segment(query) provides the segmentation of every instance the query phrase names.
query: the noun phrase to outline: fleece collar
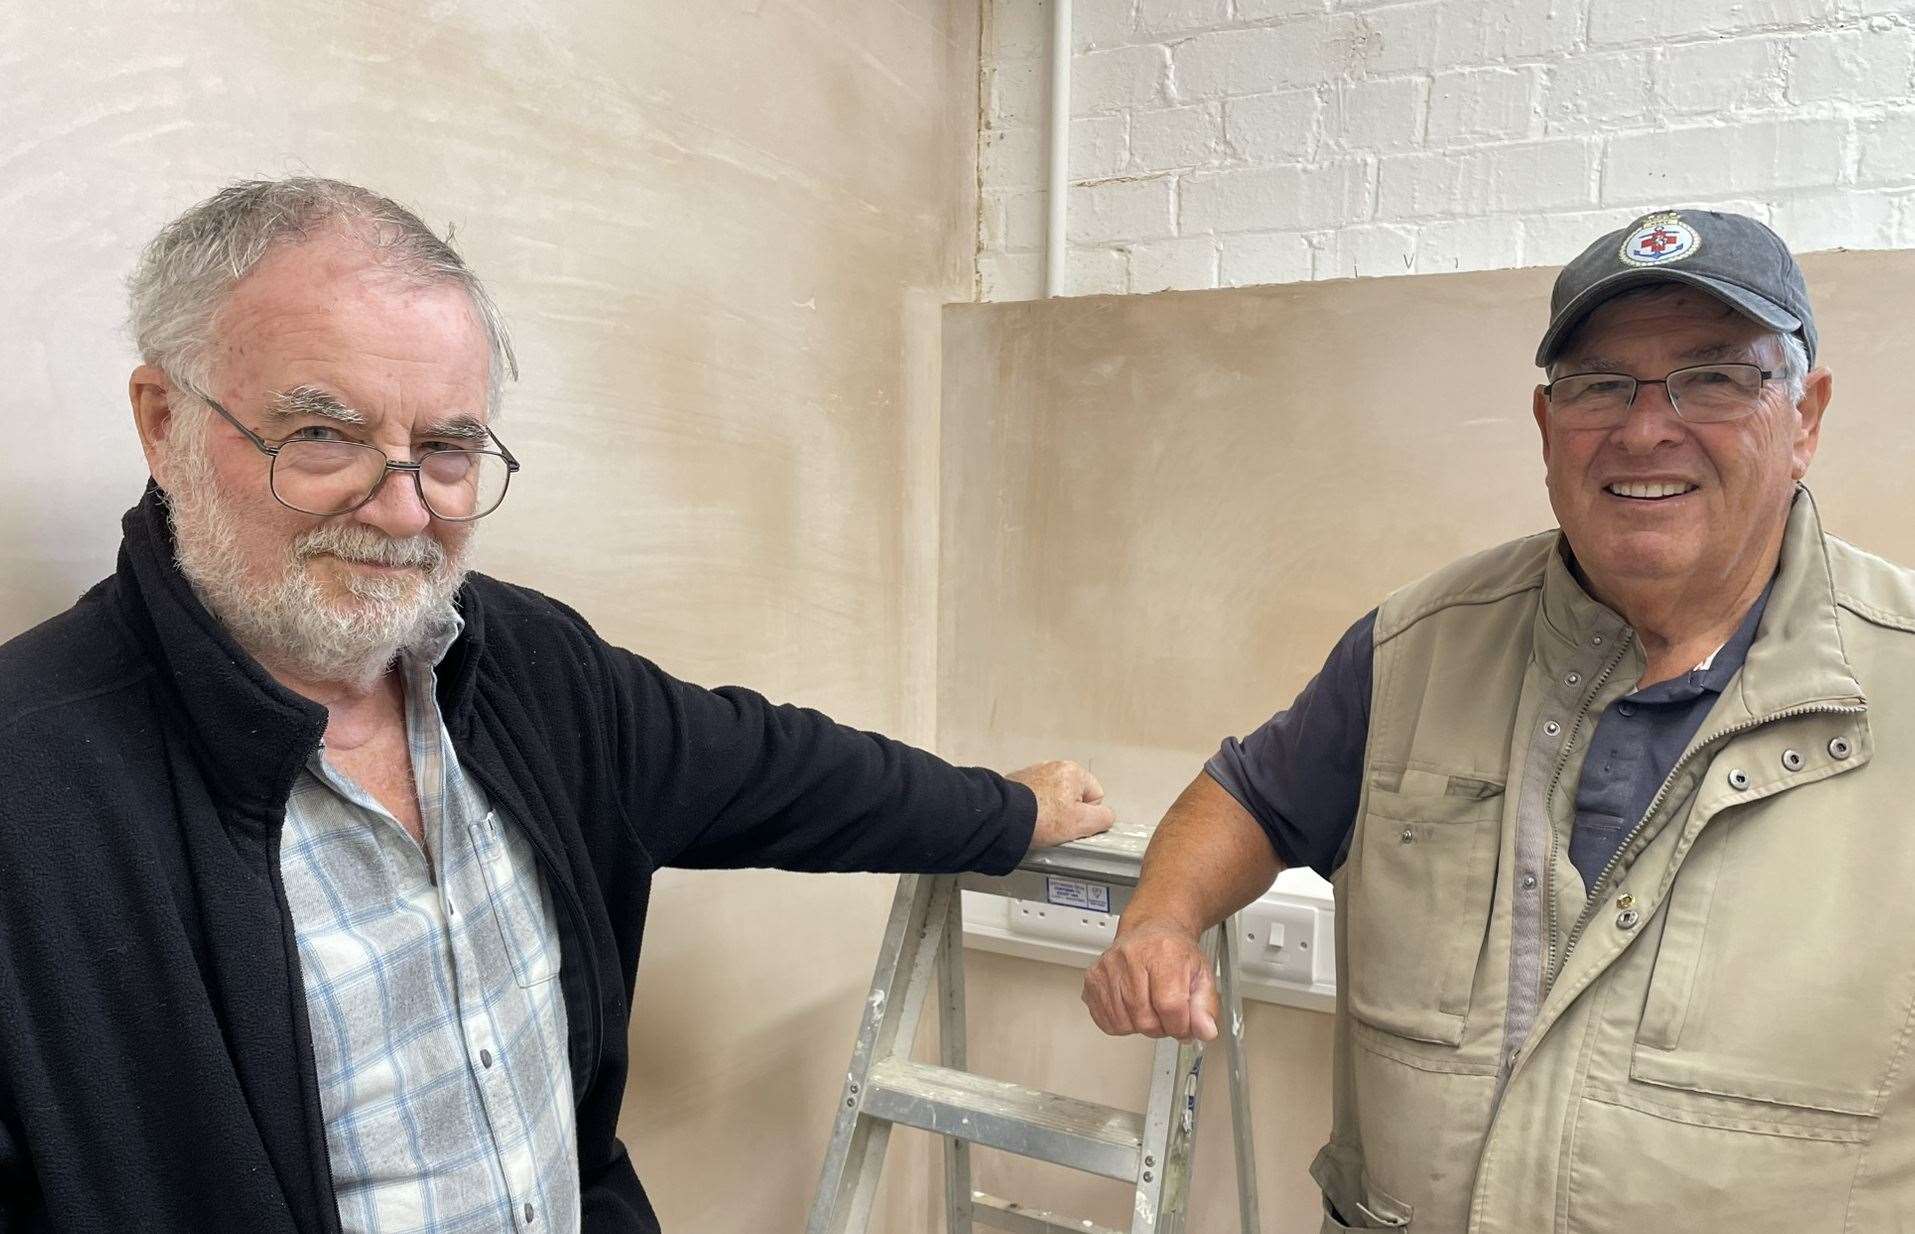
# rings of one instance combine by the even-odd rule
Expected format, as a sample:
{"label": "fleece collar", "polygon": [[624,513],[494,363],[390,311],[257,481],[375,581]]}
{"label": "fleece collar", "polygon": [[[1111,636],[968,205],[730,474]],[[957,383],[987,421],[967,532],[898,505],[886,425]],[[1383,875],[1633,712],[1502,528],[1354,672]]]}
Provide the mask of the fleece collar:
{"label": "fleece collar", "polygon": [[[158,669],[170,707],[206,773],[207,784],[237,820],[271,827],[280,819],[296,773],[319,744],[328,718],[325,707],[282,686],[237,642],[201,602],[178,567],[164,493],[150,481],[142,498],[123,518],[123,538],[116,574],[119,613]],[[461,589],[457,601],[463,625],[439,668],[441,708],[455,734],[469,724],[474,670],[483,638],[483,613],[476,594],[469,584]]]}

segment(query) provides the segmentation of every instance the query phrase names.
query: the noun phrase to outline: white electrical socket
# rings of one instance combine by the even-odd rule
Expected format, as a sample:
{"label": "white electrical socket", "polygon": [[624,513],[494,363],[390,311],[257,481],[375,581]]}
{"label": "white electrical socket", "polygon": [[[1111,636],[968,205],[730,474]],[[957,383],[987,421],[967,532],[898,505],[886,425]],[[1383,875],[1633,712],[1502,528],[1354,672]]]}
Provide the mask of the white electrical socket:
{"label": "white electrical socket", "polygon": [[1074,943],[1102,950],[1113,940],[1118,919],[1117,915],[1041,902],[1013,899],[1009,903],[1008,923],[1011,933],[1025,937]]}
{"label": "white electrical socket", "polygon": [[[1280,878],[1302,886],[1278,886],[1241,912],[1236,940],[1242,993],[1247,999],[1323,1012],[1334,1010],[1335,909],[1327,894],[1315,893],[1321,881],[1307,869],[1287,870]],[[1085,968],[1108,947],[1114,936],[1118,917],[1082,905],[1073,907],[967,890],[963,892],[966,946],[1037,961]]]}
{"label": "white electrical socket", "polygon": [[[1238,919],[1242,933],[1237,941],[1241,972],[1246,976],[1308,989],[1319,983],[1318,973],[1333,973],[1334,957],[1323,953],[1329,945],[1327,915],[1308,905],[1264,900],[1246,908]],[[1011,936],[1040,944],[1063,944],[1092,957],[1108,946],[1114,938],[1118,915],[1042,902],[1007,898],[1005,924]]]}
{"label": "white electrical socket", "polygon": [[1241,967],[1247,972],[1263,975],[1275,980],[1310,986],[1316,983],[1321,951],[1318,910],[1307,905],[1259,903],[1246,909],[1239,920],[1244,935],[1237,940]]}

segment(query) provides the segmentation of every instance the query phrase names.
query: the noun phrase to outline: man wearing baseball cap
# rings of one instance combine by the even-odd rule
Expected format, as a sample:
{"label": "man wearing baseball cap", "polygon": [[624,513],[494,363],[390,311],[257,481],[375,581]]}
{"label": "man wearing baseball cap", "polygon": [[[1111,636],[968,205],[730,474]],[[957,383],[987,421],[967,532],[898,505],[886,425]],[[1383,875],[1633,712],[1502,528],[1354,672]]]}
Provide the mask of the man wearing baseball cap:
{"label": "man wearing baseball cap", "polygon": [[1242,740],[1227,740],[1164,818],[1114,943],[1087,975],[1084,1000],[1105,1032],[1211,1038],[1218,1005],[1197,932],[1260,895],[1281,868],[1305,864],[1335,879],[1338,909],[1334,1132],[1310,1171],[1325,1194],[1325,1230],[1819,1233],[1905,1229],[1915,1206],[1915,1004],[1915,575],[1824,534],[1804,479],[1831,394],[1802,273],[1782,240],[1754,219],[1674,209],[1649,215],[1595,242],[1557,277],[1532,406],[1558,528],[1477,554],[1397,591],[1350,629],[1294,704]]}

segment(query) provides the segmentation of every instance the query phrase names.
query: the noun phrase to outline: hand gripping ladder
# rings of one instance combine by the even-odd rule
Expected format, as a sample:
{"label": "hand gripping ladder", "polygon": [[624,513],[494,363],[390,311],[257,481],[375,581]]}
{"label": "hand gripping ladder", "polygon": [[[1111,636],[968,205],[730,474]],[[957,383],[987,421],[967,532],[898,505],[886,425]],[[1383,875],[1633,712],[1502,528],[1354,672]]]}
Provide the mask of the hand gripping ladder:
{"label": "hand gripping ladder", "polygon": [[[898,883],[806,1234],[862,1234],[866,1230],[891,1127],[904,1124],[944,1136],[947,1234],[973,1234],[974,1224],[1026,1234],[1123,1234],[1088,1221],[1068,1219],[971,1189],[969,1145],[977,1144],[1131,1183],[1136,1189],[1129,1234],[1181,1234],[1187,1206],[1203,1045],[1164,1040],[1156,1047],[1147,1108],[1139,1114],[984,1077],[966,1070],[961,888],[1040,902],[1081,895],[1117,914],[1135,886],[1148,833],[1116,832],[1028,855],[1009,876],[903,876]],[[1222,1004],[1219,1028],[1228,1063],[1242,1232],[1258,1234],[1259,1222],[1233,917],[1201,938],[1216,971]],[[934,971],[939,985],[940,1064],[928,1065],[909,1058]]]}

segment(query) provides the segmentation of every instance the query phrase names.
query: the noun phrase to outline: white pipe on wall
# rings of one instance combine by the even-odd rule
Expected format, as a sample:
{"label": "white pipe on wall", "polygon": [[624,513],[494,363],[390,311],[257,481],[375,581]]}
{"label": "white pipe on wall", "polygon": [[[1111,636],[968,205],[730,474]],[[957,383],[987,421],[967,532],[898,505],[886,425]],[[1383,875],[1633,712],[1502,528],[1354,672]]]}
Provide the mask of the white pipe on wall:
{"label": "white pipe on wall", "polygon": [[1052,297],[1062,295],[1065,275],[1070,115],[1070,76],[1072,45],[1072,0],[1051,0],[1053,21],[1050,45],[1049,135],[1048,144],[1048,209],[1047,214],[1045,294]]}

